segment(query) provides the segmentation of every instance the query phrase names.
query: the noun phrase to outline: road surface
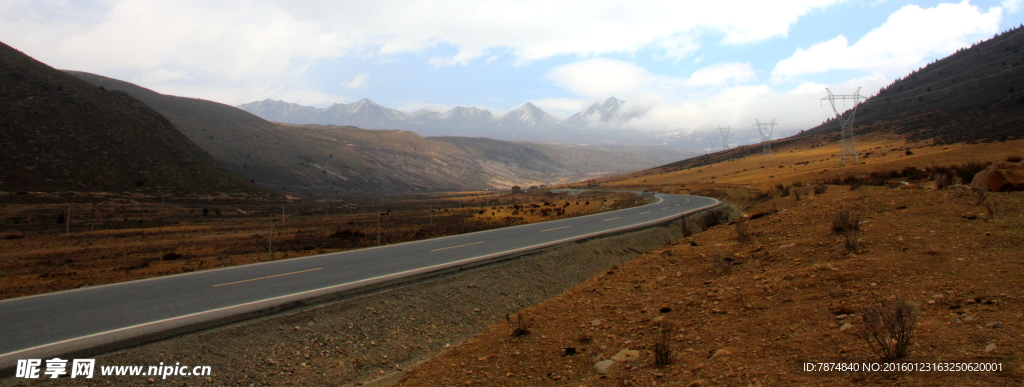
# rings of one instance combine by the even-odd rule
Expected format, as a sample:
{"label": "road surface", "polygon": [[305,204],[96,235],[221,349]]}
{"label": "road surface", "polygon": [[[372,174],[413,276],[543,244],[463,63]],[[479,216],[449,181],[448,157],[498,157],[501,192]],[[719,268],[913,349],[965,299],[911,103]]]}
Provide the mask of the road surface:
{"label": "road surface", "polygon": [[474,263],[573,241],[667,222],[687,213],[719,205],[717,200],[706,197],[658,194],[651,204],[620,210],[565,219],[384,246],[174,275],[30,296],[0,301],[0,369],[10,369],[18,359],[47,358],[111,344],[222,320],[304,300]]}

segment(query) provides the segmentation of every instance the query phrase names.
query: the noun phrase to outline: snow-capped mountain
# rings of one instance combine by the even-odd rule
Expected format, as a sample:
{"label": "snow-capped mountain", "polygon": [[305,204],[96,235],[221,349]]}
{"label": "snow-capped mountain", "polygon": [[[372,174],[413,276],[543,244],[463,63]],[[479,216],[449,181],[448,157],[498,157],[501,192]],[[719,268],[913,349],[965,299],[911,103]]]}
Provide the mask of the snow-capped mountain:
{"label": "snow-capped mountain", "polygon": [[625,102],[612,97],[601,103],[597,103],[563,121],[559,120],[530,102],[497,117],[489,111],[473,107],[457,106],[445,112],[439,112],[423,109],[413,112],[404,112],[379,105],[368,99],[364,99],[348,104],[335,104],[322,109],[273,100],[267,100],[240,105],[239,108],[271,121],[298,124],[350,125],[366,129],[401,129],[413,131],[425,136],[456,136],[487,137],[496,139],[541,142],[572,143],[639,143],[635,140],[623,141],[624,139],[645,137],[633,131],[621,130],[597,132],[594,128],[608,129],[620,125],[635,115],[623,114]]}
{"label": "snow-capped mountain", "polygon": [[506,125],[522,125],[528,127],[536,127],[556,124],[560,123],[557,119],[531,103],[528,102],[520,107],[510,111],[504,115],[498,120],[499,124]]}
{"label": "snow-capped mountain", "polygon": [[574,126],[585,126],[596,123],[607,123],[618,119],[620,111],[625,102],[617,99],[613,96],[602,103],[595,103],[582,112],[577,113],[565,120],[565,123]]}

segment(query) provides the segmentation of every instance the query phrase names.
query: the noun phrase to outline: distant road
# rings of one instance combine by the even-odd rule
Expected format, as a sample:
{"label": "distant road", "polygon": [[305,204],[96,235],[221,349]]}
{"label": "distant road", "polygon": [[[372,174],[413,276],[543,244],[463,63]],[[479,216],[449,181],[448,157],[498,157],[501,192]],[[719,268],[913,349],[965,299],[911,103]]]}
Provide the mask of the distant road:
{"label": "distant road", "polygon": [[299,301],[542,248],[582,239],[660,224],[679,218],[682,214],[712,207],[721,202],[707,197],[658,194],[651,204],[620,210],[565,219],[371,248],[245,265],[57,292],[0,301],[0,369],[12,368],[17,359],[46,358],[114,344],[149,335],[169,334],[175,330],[234,318]]}

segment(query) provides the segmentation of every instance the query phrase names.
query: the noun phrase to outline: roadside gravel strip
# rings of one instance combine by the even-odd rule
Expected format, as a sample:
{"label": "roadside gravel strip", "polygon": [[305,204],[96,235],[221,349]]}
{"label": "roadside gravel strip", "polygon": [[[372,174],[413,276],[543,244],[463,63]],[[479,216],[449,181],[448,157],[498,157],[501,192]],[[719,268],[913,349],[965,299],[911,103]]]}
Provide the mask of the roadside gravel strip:
{"label": "roadside gravel strip", "polygon": [[[9,371],[17,359],[102,353],[180,334],[336,298],[345,297],[466,268],[473,265],[486,264],[562,244],[666,223],[679,216],[668,216],[594,230],[584,230],[585,226],[613,221],[631,215],[630,210],[647,208],[672,213],[659,197],[657,203],[598,215],[602,221],[572,223],[548,222],[423,241],[313,257],[351,263],[351,257],[359,253],[396,256],[387,249],[414,249],[435,252],[445,250],[444,260],[420,262],[406,270],[374,257],[359,267],[343,267],[342,272],[362,271],[356,280],[339,281],[337,272],[324,278],[331,269],[320,270],[323,263],[309,257],[139,281],[9,300],[0,302],[0,319],[7,328],[2,341],[6,353],[0,355],[0,367]],[[104,330],[93,327],[93,332],[65,337],[54,343],[41,343],[23,350],[19,343],[32,343],[31,333],[64,331],[62,325],[79,329],[100,324],[91,321],[96,308],[112,306],[103,296],[117,294],[130,300],[140,298],[127,285],[155,288],[165,294],[162,299],[144,299],[114,305],[110,311],[95,314],[115,318],[129,314],[138,315],[133,308],[148,307],[169,317],[149,319]],[[228,288],[227,295],[213,301],[214,308],[188,313],[185,307],[169,307],[161,302],[171,298],[184,298],[194,304],[182,283],[199,290],[196,296],[214,293],[217,288]],[[517,240],[516,232],[556,234],[561,231],[576,231],[537,242],[493,248],[503,240],[494,240],[500,231],[510,233],[505,239]],[[34,306],[52,298],[87,295],[84,305],[64,301],[50,304],[52,311],[29,313]],[[665,195],[677,202],[702,201],[701,209],[718,204],[713,199]],[[267,285],[292,286],[296,283],[304,287],[275,294],[266,292]],[[265,270],[272,264],[294,263],[285,270]],[[82,308],[80,317],[67,316],[66,308]],[[177,285],[156,287],[160,282],[175,279]],[[342,285],[319,285],[317,278]],[[484,238],[489,242],[463,242]],[[529,226],[547,228],[533,231]],[[581,217],[566,220],[587,220]],[[293,280],[302,275],[302,281]]]}

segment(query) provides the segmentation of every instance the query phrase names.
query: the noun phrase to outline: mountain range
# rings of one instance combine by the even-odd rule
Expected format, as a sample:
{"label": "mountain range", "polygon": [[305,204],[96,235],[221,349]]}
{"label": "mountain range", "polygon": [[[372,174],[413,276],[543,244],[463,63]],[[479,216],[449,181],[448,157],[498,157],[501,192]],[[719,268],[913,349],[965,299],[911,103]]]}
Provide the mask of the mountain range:
{"label": "mountain range", "polygon": [[618,144],[667,145],[664,140],[633,130],[619,128],[614,130],[594,130],[595,126],[613,127],[643,114],[637,111],[625,111],[625,101],[612,97],[601,103],[596,103],[564,120],[560,120],[529,102],[500,116],[479,108],[457,106],[445,112],[439,112],[423,109],[411,113],[385,107],[365,98],[349,104],[338,103],[324,108],[318,108],[269,99],[240,105],[239,108],[270,121],[295,124],[346,125],[370,129],[399,129],[413,131],[424,136],[462,136],[550,143],[593,144]]}
{"label": "mountain range", "polygon": [[[84,72],[65,71],[70,75],[99,87],[133,96],[161,114],[181,132],[228,169],[269,188],[295,195],[320,197],[495,188],[572,181],[647,168],[674,161],[692,154],[665,147],[612,145],[544,144],[506,141],[477,137],[424,137],[407,130],[369,130],[351,126],[317,124],[296,125],[270,122],[240,109],[210,101],[161,94],[127,82]],[[309,117],[349,117],[365,125],[391,122],[406,115],[366,100],[347,105],[338,105],[321,115],[297,105],[276,103],[277,111]],[[418,111],[425,119],[448,120],[468,123],[493,119],[487,111],[470,108],[459,108],[443,113]],[[518,114],[501,117],[511,122],[525,122],[537,117],[543,124],[543,110],[528,107]]]}

